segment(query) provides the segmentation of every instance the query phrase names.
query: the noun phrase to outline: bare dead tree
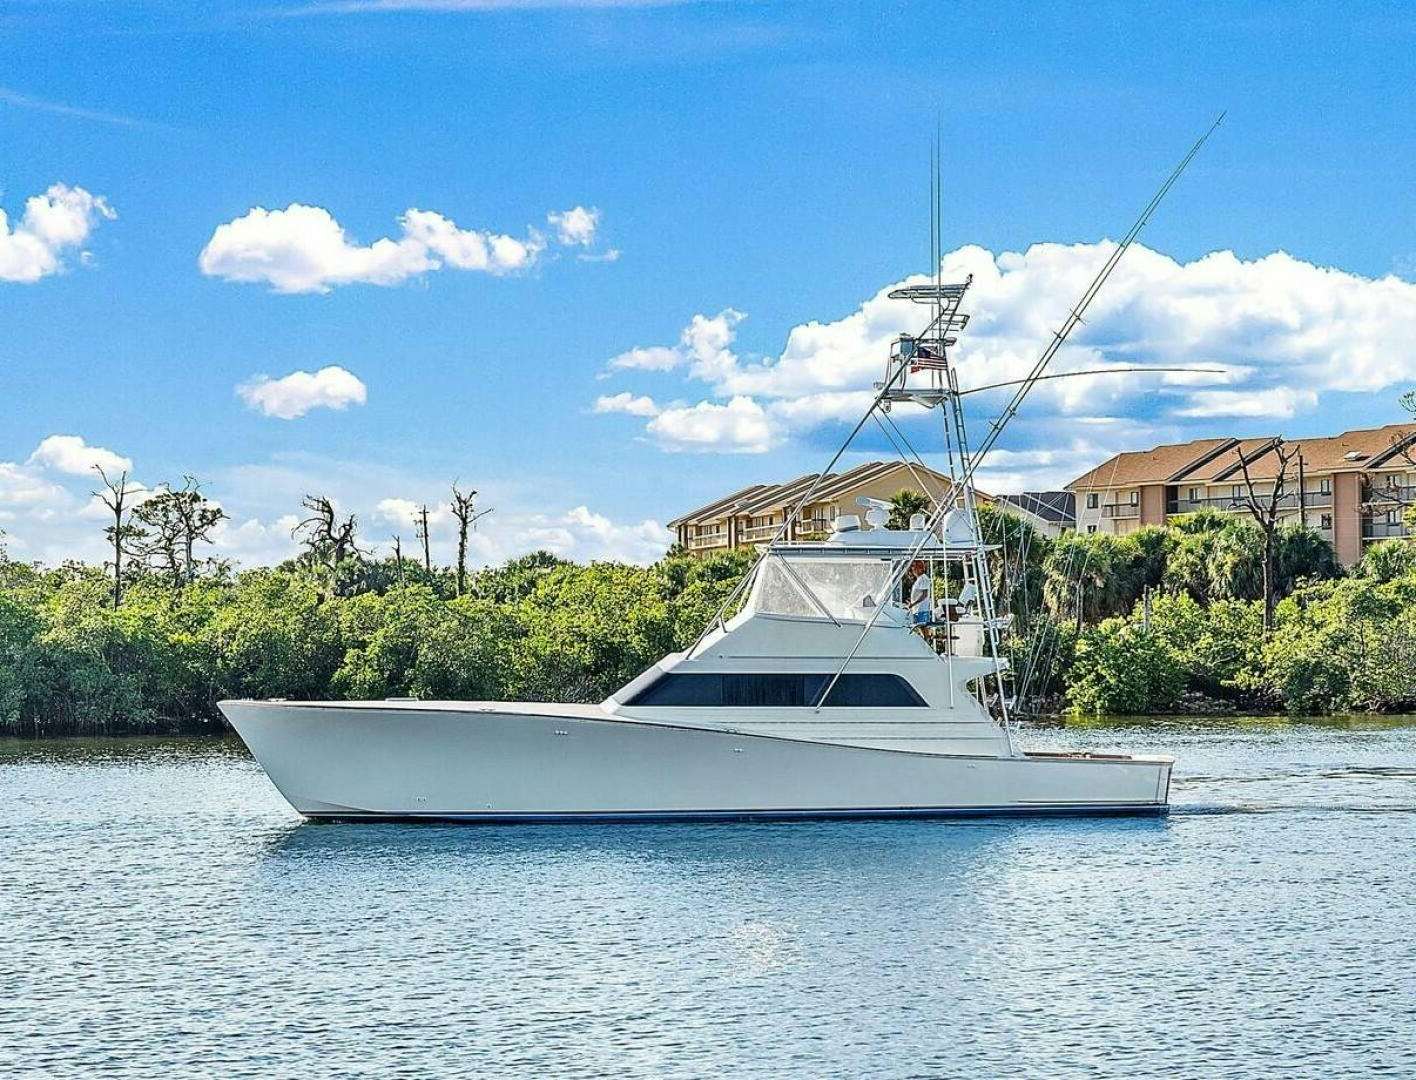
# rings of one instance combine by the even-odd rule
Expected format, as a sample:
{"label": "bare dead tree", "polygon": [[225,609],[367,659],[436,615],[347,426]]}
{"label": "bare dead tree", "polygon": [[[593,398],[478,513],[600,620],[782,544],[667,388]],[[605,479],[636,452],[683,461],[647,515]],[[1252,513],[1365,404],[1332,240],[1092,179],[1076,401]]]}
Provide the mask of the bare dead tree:
{"label": "bare dead tree", "polygon": [[[1392,435],[1391,443],[1408,467],[1416,469],[1416,455],[1412,455],[1416,447],[1416,428]],[[1409,502],[1407,495],[1410,489],[1399,490],[1386,496],[1400,508],[1407,535],[1416,534],[1416,507]],[[1405,393],[1399,399],[1399,404],[1409,414],[1416,418],[1416,389]]]}
{"label": "bare dead tree", "polygon": [[401,536],[395,533],[392,537],[394,549],[394,553],[399,583],[400,587],[405,584],[404,569],[404,559],[401,548]]}
{"label": "bare dead tree", "polygon": [[311,512],[310,516],[298,523],[292,531],[292,537],[299,539],[316,559],[334,569],[347,558],[363,554],[356,544],[356,519],[353,513],[340,520],[330,499],[322,496],[307,495],[302,501],[302,506]]}
{"label": "bare dead tree", "polygon": [[185,475],[183,486],[176,490],[166,487],[157,495],[145,501],[134,512],[134,516],[152,531],[145,553],[149,557],[156,558],[169,575],[174,586],[192,582],[196,576],[195,548],[198,543],[211,543],[213,529],[228,516],[221,508],[201,494],[199,480]]}
{"label": "bare dead tree", "polygon": [[112,603],[115,610],[121,605],[123,590],[123,565],[125,556],[140,557],[146,531],[132,524],[133,497],[141,492],[142,488],[128,485],[128,473],[125,469],[116,481],[111,479],[100,464],[92,467],[100,477],[104,490],[92,492],[113,514],[113,523],[105,529],[105,535],[112,549],[113,555],[111,564],[113,571]]}
{"label": "bare dead tree", "polygon": [[[1302,447],[1287,444],[1282,438],[1277,438],[1266,448],[1253,455],[1241,454],[1239,459],[1245,486],[1245,494],[1241,502],[1260,529],[1263,537],[1262,578],[1264,608],[1263,615],[1263,629],[1265,634],[1271,633],[1276,599],[1277,568],[1276,564],[1277,532],[1284,498],[1287,492],[1289,470]],[[1260,492],[1250,471],[1249,462],[1273,454],[1277,467],[1270,492]]]}
{"label": "bare dead tree", "polygon": [[425,502],[421,507],[415,519],[415,535],[422,542],[424,558],[425,569],[430,575],[431,571],[430,542],[429,517],[429,509]]}
{"label": "bare dead tree", "polygon": [[469,530],[475,529],[476,521],[492,512],[490,508],[477,513],[475,507],[475,500],[478,492],[474,489],[466,493],[462,493],[455,481],[452,486],[452,512],[458,524],[458,545],[456,587],[458,597],[464,594],[466,582],[467,548]]}

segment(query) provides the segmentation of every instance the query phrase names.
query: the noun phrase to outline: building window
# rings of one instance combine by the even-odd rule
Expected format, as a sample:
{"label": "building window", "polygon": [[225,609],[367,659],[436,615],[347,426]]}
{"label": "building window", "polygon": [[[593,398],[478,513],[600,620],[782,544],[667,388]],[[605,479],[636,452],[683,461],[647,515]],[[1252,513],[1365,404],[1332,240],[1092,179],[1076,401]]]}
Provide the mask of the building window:
{"label": "building window", "polygon": [[1094,524],[1089,524],[1087,527],[1087,533],[1092,534],[1096,533],[1098,527]]}
{"label": "building window", "polygon": [[[777,707],[814,707],[833,677],[828,674],[690,674],[668,673],[635,695],[627,704],[631,706],[772,708]],[[836,681],[823,705],[827,707],[897,708],[924,708],[927,703],[905,679],[894,674],[844,674]]]}
{"label": "building window", "polygon": [[1243,490],[1242,485],[1236,484],[1231,486],[1231,499],[1237,501],[1243,499]]}
{"label": "building window", "polygon": [[1396,525],[1400,523],[1400,512],[1396,510],[1387,510],[1385,516],[1386,525]]}
{"label": "building window", "polygon": [[1099,493],[1087,493],[1086,505],[1087,509],[1097,509],[1099,505]]}
{"label": "building window", "polygon": [[1388,489],[1393,489],[1399,486],[1400,477],[1396,474],[1387,474],[1386,479],[1386,485]]}
{"label": "building window", "polygon": [[1323,495],[1330,495],[1332,492],[1332,483],[1331,478],[1325,478],[1320,479],[1319,486],[1319,493]]}
{"label": "building window", "polygon": [[1199,502],[1199,494],[1197,488],[1192,487],[1188,489],[1187,498],[1189,502]]}
{"label": "building window", "polygon": [[1320,515],[1320,528],[1323,530],[1332,530],[1333,519],[1331,514],[1325,514]]}
{"label": "building window", "polygon": [[1130,506],[1137,506],[1139,502],[1139,491],[1134,491],[1134,490],[1129,493],[1130,497]]}

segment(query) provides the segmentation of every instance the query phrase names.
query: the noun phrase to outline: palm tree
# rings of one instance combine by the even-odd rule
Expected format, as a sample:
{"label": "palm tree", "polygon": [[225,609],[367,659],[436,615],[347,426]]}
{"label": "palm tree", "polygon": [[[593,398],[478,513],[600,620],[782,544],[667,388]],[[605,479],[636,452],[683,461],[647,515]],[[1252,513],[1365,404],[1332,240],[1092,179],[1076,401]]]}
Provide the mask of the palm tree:
{"label": "palm tree", "polygon": [[928,513],[932,508],[932,500],[926,495],[911,488],[902,488],[889,499],[891,510],[887,523],[887,528],[900,530],[907,529],[911,516],[917,513]]}

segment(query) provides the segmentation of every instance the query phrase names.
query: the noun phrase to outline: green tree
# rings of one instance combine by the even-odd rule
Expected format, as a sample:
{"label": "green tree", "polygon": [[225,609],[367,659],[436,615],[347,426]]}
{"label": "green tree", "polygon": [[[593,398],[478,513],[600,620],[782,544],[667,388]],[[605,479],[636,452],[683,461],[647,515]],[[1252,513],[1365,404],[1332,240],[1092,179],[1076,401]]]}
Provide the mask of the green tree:
{"label": "green tree", "polygon": [[336,601],[326,599],[317,583],[287,569],[260,569],[246,572],[201,632],[215,655],[221,694],[232,697],[312,699],[328,696],[331,678],[342,662],[345,651],[340,632]]}
{"label": "green tree", "polygon": [[1160,635],[1124,618],[1110,618],[1083,632],[1077,642],[1066,695],[1069,706],[1076,712],[1088,714],[1142,714],[1167,711],[1173,707],[1184,688],[1186,679],[1181,661]]}
{"label": "green tree", "polygon": [[587,566],[562,565],[541,576],[531,594],[519,603],[518,616],[527,630],[519,655],[516,682],[521,696],[528,700],[587,702],[600,700],[667,653],[674,646],[673,623],[656,575],[651,570],[611,563],[593,563]]}
{"label": "green tree", "polygon": [[145,526],[148,536],[142,547],[144,556],[156,559],[161,569],[167,573],[174,588],[195,579],[199,563],[196,554],[197,544],[211,544],[213,531],[228,515],[201,493],[199,482],[189,475],[180,489],[163,488],[136,507],[132,516]]}
{"label": "green tree", "polygon": [[1380,541],[1369,546],[1352,571],[1353,576],[1373,579],[1379,582],[1386,582],[1416,574],[1416,540],[1401,538]]}
{"label": "green tree", "polygon": [[[1262,667],[1262,607],[1255,601],[1219,600],[1203,606],[1187,593],[1154,597],[1148,616],[1150,630],[1178,661],[1185,674],[1185,688],[1214,698],[1259,704],[1254,693]],[[1133,623],[1143,617],[1139,608],[1132,616]]]}
{"label": "green tree", "polygon": [[906,488],[902,488],[889,498],[890,512],[887,522],[887,528],[903,530],[908,528],[911,516],[917,513],[931,514],[933,507],[933,501],[929,496],[917,490]]}
{"label": "green tree", "polygon": [[1152,530],[1145,529],[1129,536],[1067,533],[1053,541],[1044,560],[1043,596],[1049,612],[1058,619],[1071,620],[1083,625],[1095,623],[1104,618],[1129,612],[1146,588],[1158,581],[1163,573],[1165,541]]}
{"label": "green tree", "polygon": [[1042,613],[1047,561],[1052,541],[1016,515],[984,503],[977,508],[981,536],[986,544],[997,548],[989,556],[989,570],[995,593],[995,610],[1002,614],[1013,614],[1018,633],[1025,634],[1034,619]]}

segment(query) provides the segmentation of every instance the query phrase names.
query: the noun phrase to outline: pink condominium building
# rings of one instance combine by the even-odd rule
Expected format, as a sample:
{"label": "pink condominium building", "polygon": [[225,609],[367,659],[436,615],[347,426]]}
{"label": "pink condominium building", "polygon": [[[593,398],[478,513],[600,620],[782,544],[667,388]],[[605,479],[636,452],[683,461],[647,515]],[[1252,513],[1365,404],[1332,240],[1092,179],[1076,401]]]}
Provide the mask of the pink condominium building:
{"label": "pink condominium building", "polygon": [[[1124,534],[1146,525],[1161,525],[1175,515],[1206,509],[1247,515],[1245,465],[1260,499],[1272,493],[1283,466],[1275,450],[1277,436],[1255,438],[1209,438],[1117,454],[1067,485],[1076,498],[1076,526],[1079,531]],[[1344,566],[1357,561],[1370,541],[1408,535],[1402,521],[1404,508],[1416,498],[1416,424],[1396,424],[1383,427],[1349,431],[1332,437],[1294,439],[1285,444],[1294,451],[1288,464],[1279,509],[1284,521],[1303,522],[1330,541]]]}

